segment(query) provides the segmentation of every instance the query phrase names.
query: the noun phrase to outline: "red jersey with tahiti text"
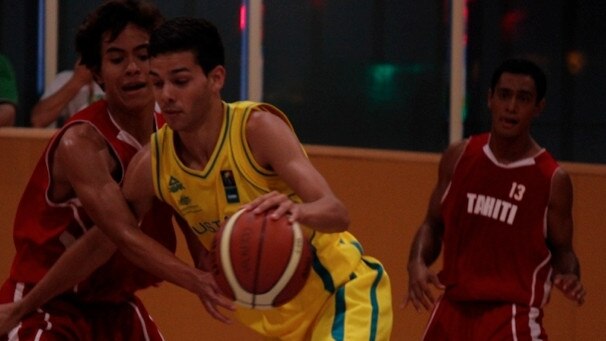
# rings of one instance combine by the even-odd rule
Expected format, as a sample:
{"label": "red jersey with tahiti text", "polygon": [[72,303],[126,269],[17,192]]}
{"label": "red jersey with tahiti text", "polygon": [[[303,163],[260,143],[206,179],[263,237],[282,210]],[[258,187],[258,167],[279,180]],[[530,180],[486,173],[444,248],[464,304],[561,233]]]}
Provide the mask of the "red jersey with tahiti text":
{"label": "red jersey with tahiti text", "polygon": [[505,165],[498,162],[488,147],[489,133],[471,137],[455,168],[450,184],[442,200],[442,214],[445,226],[444,239],[443,269],[440,274],[440,279],[447,287],[445,294],[447,298],[456,301],[508,302],[537,307],[543,306],[548,300],[551,287],[551,254],[546,243],[546,215],[550,197],[552,177],[559,166],[550,154],[543,149],[536,156]]}

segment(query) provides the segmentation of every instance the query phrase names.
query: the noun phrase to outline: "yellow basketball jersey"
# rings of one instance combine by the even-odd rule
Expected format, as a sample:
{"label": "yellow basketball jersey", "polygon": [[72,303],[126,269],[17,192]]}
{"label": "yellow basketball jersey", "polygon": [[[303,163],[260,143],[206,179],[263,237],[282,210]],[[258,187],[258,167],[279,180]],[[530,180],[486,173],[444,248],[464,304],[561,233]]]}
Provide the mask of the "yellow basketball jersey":
{"label": "yellow basketball jersey", "polygon": [[[221,132],[211,157],[203,170],[190,169],[179,160],[173,144],[173,131],[166,125],[151,137],[151,155],[155,192],[158,197],[169,204],[184,218],[206,248],[211,249],[213,236],[219,229],[222,223],[242,206],[259,196],[274,190],[288,195],[295,202],[302,201],[273,171],[263,168],[255,161],[246,141],[246,122],[252,111],[266,111],[277,115],[290,125],[286,115],[278,109],[268,104],[251,102],[224,103],[224,117]],[[322,233],[303,226],[305,233],[310,239],[314,256],[312,273],[302,292],[292,301],[278,308],[265,311],[238,311],[239,319],[261,333],[269,336],[302,335],[314,321],[315,316],[322,307],[324,298],[328,299],[340,286],[349,280],[352,273],[362,260],[362,248],[350,232],[334,233]]]}

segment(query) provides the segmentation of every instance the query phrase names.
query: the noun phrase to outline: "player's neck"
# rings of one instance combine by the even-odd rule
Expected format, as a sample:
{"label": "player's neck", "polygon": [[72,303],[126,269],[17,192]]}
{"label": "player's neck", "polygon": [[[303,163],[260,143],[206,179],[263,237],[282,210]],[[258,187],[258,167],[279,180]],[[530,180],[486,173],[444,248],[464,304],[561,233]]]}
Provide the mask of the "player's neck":
{"label": "player's neck", "polygon": [[110,111],[114,120],[119,127],[134,137],[139,143],[144,144],[149,141],[149,137],[153,131],[154,125],[153,102],[148,105],[142,107],[135,110],[127,110],[120,108],[110,109]]}
{"label": "player's neck", "polygon": [[540,151],[540,147],[530,135],[526,135],[513,138],[502,137],[491,135],[489,146],[493,154],[498,161],[504,164],[508,164],[514,162],[527,158],[535,156]]}
{"label": "player's neck", "polygon": [[224,116],[223,107],[219,110],[213,110],[203,117],[199,123],[194,129],[180,130],[175,138],[175,147],[179,156],[184,164],[190,168],[200,170],[204,168],[210,159],[219,141],[225,117]]}

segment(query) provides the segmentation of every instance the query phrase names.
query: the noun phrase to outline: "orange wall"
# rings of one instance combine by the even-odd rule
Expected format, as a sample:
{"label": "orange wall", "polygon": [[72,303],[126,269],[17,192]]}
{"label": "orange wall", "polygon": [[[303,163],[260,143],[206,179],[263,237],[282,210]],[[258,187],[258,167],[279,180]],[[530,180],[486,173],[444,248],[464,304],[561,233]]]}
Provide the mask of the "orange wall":
{"label": "orange wall", "polygon": [[[400,308],[407,287],[405,265],[412,236],[423,218],[430,192],[436,179],[438,154],[398,152],[315,146],[306,146],[311,160],[327,179],[334,190],[350,209],[353,233],[360,239],[367,253],[381,259],[390,275],[392,282],[394,310],[394,323],[393,340],[419,340],[428,316],[426,312],[415,312],[412,307]],[[584,283],[588,291],[587,303],[582,307],[576,307],[556,291],[546,309],[546,327],[551,340],[606,340],[606,295],[601,294],[602,283],[606,280],[606,267],[603,263],[606,258],[606,165],[566,164],[562,164],[572,176],[574,187],[575,248],[581,261]],[[0,186],[1,190],[0,199],[0,274],[7,275],[14,250],[11,237],[11,225],[16,205],[32,169],[50,135],[50,131],[21,128],[0,128]],[[261,340],[239,324],[226,326],[209,318],[196,296],[169,284],[163,284],[158,288],[146,289],[141,295],[168,340],[196,340],[206,337],[217,341],[238,339]],[[188,260],[182,239],[177,254]]]}

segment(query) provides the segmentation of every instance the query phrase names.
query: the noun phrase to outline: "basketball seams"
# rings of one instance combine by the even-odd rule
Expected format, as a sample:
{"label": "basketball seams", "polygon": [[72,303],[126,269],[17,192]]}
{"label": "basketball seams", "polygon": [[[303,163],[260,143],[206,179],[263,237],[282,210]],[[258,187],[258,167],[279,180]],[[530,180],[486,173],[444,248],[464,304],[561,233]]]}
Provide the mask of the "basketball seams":
{"label": "basketball seams", "polygon": [[[268,217],[266,214],[263,218],[261,228],[259,242],[259,246],[257,252],[257,258],[256,256],[257,261],[254,265],[253,292],[257,292],[259,288],[259,284],[260,266],[259,261],[262,257],[263,251],[265,244],[265,234],[267,231],[267,221]],[[252,294],[252,299],[251,304],[254,309],[257,305],[257,301],[258,295]]]}
{"label": "basketball seams", "polygon": [[246,211],[240,210],[233,215],[228,221],[223,232],[223,236],[220,241],[221,245],[220,250],[220,263],[228,283],[234,294],[236,302],[251,302],[253,295],[244,290],[240,285],[235,275],[231,259],[230,244],[231,236],[235,223],[240,215]]}
{"label": "basketball seams", "polygon": [[[213,273],[218,284],[226,295],[243,307],[261,310],[275,308],[291,300],[302,288],[306,282],[311,266],[312,259],[310,246],[299,224],[295,222],[291,224],[285,217],[275,221],[266,213],[255,218],[255,213],[241,209],[228,219],[223,227],[215,236],[213,251],[213,259],[215,263]],[[251,250],[249,256],[256,255],[250,259],[249,270],[242,268],[241,257],[233,253],[243,247]],[[253,238],[243,238],[242,229],[246,226],[254,228]],[[277,252],[281,255],[280,260],[277,264],[266,257]]]}
{"label": "basketball seams", "polygon": [[293,231],[293,244],[289,261],[281,277],[272,288],[267,293],[256,295],[260,305],[266,306],[268,308],[272,307],[275,299],[287,285],[293,276],[299,264],[303,250],[303,236],[299,224],[295,222],[290,225]]}

